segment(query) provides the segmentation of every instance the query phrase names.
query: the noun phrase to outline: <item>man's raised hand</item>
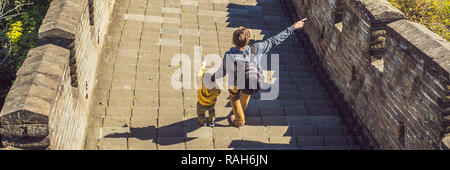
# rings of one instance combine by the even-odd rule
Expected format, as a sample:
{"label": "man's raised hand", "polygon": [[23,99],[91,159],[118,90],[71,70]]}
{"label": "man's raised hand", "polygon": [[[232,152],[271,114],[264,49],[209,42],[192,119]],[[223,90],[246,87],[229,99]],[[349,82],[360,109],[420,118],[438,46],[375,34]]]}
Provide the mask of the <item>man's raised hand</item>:
{"label": "man's raised hand", "polygon": [[308,19],[306,18],[305,18],[301,20],[296,22],[296,24],[295,22],[293,26],[296,28],[294,29],[300,29],[304,27],[305,21]]}

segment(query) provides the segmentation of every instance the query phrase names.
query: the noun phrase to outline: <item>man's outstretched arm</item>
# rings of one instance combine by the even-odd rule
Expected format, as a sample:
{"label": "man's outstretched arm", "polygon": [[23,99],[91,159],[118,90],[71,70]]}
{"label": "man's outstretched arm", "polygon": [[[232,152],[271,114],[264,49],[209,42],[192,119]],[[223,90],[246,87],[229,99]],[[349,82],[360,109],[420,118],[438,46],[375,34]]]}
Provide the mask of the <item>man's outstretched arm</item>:
{"label": "man's outstretched arm", "polygon": [[271,48],[280,44],[290,36],[296,29],[300,29],[304,27],[305,22],[307,19],[308,18],[301,19],[303,20],[298,21],[291,26],[284,30],[278,34],[268,39],[261,42],[255,43],[255,47],[257,48],[257,53],[261,53],[263,54],[268,53],[271,49]]}

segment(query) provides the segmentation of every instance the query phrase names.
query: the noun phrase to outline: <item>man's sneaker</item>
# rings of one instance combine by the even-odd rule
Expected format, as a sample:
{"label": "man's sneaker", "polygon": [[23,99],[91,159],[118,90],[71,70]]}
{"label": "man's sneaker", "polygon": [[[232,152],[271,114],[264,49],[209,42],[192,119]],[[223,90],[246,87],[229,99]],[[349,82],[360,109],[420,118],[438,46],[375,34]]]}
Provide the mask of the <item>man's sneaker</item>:
{"label": "man's sneaker", "polygon": [[210,122],[209,125],[210,127],[214,127],[215,125],[215,121],[214,120]]}
{"label": "man's sneaker", "polygon": [[243,127],[245,125],[240,125],[235,122],[237,122],[235,116],[234,115],[230,115],[229,120],[230,124],[231,124],[236,127],[239,128],[239,127]]}

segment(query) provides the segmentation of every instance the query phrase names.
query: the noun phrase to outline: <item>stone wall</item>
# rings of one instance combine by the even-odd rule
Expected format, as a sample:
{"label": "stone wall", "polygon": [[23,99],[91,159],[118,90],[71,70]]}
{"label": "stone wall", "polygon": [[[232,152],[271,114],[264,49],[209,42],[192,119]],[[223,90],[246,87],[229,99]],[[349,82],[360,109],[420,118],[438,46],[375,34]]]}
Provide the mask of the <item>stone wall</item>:
{"label": "stone wall", "polygon": [[445,134],[450,133],[447,106],[448,101],[446,97],[449,83],[449,74],[450,44],[446,41],[421,25],[404,20],[404,14],[384,0],[290,0],[300,18],[309,18],[304,30],[310,39],[317,55],[312,56],[324,71],[322,76],[332,80],[330,84],[333,95],[349,123],[362,128],[353,130],[368,144],[380,149],[441,149],[447,147],[442,143]]}
{"label": "stone wall", "polygon": [[53,0],[39,31],[40,46],[30,51],[23,65],[17,73],[18,77],[7,96],[5,104],[0,114],[0,132],[3,145],[29,149],[82,149],[84,145],[87,122],[95,80],[97,64],[104,41],[115,0]]}

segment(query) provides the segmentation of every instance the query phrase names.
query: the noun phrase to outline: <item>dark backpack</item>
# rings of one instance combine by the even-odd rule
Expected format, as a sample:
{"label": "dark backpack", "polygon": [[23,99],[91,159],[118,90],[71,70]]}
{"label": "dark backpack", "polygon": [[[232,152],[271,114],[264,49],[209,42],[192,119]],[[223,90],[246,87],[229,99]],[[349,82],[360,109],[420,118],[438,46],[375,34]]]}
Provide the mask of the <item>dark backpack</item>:
{"label": "dark backpack", "polygon": [[[245,64],[245,89],[243,89],[243,93],[251,95],[255,94],[261,90],[264,82],[264,76],[262,70],[258,67],[256,61],[255,63],[256,49],[254,45],[250,45],[251,52],[250,55],[250,62]],[[250,82],[250,78],[252,80],[257,80],[255,81]]]}

